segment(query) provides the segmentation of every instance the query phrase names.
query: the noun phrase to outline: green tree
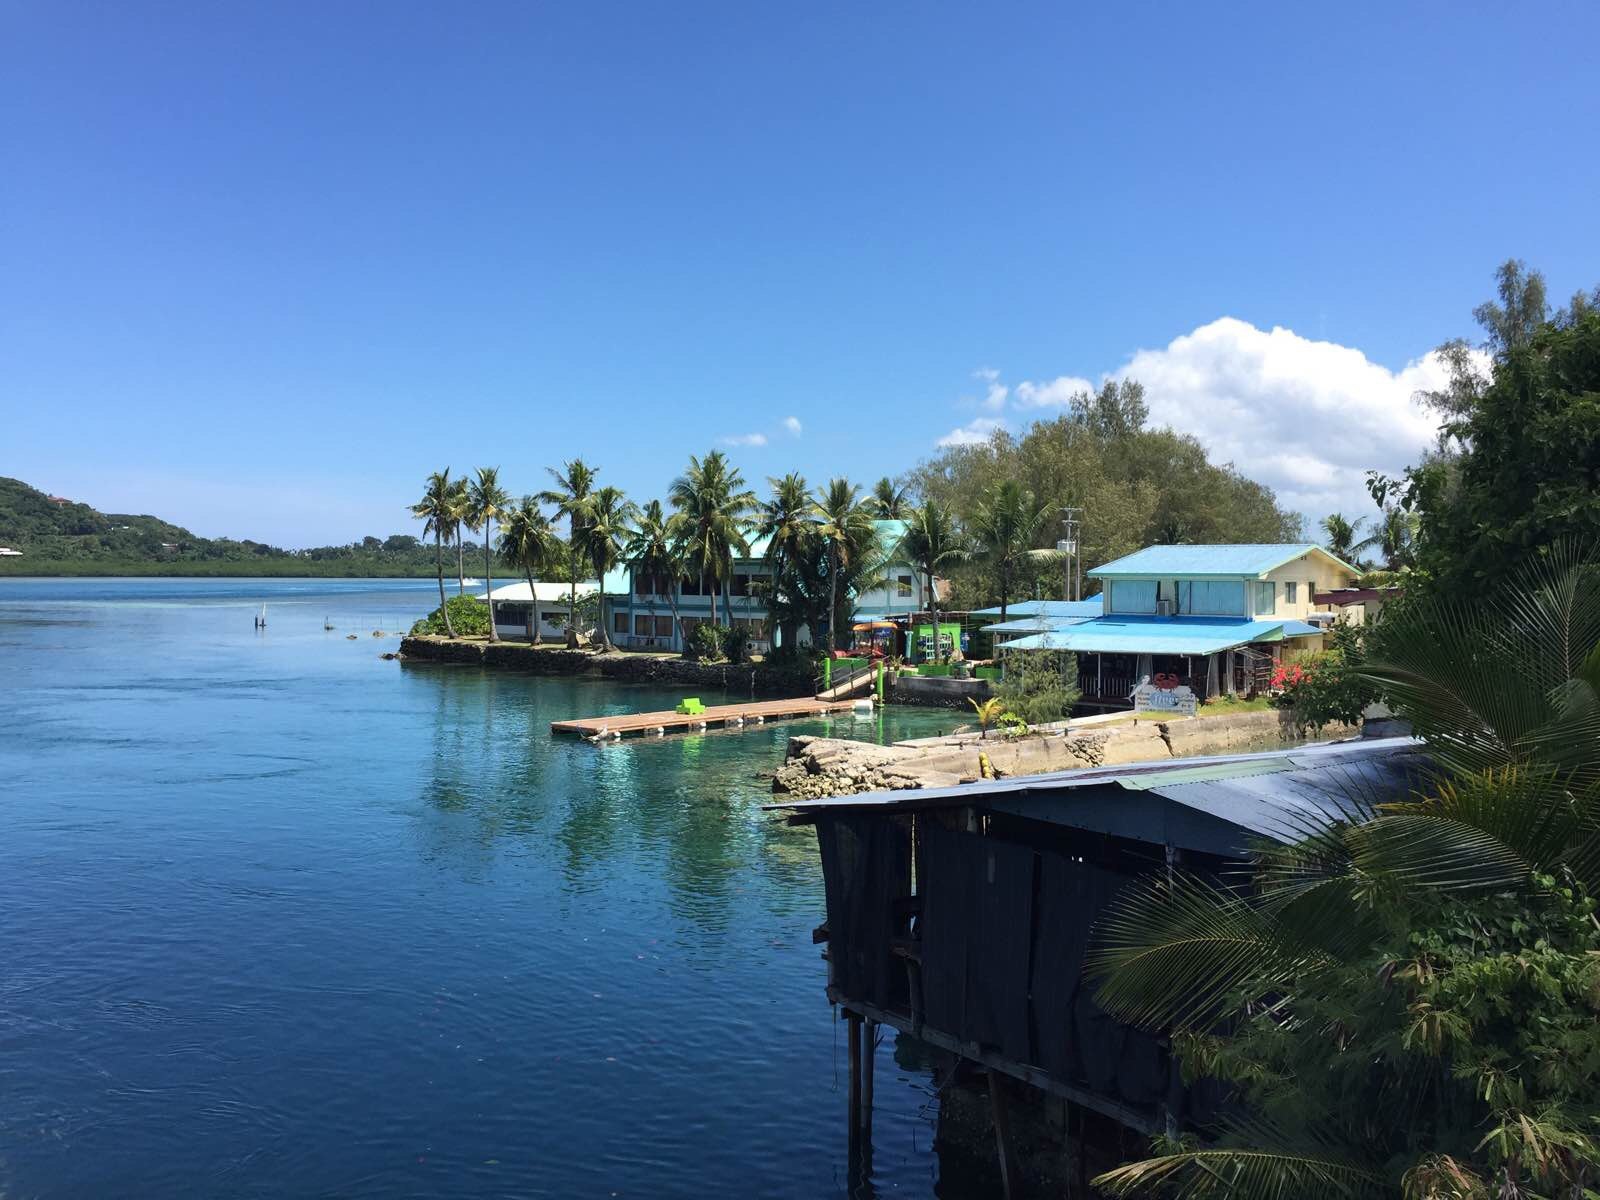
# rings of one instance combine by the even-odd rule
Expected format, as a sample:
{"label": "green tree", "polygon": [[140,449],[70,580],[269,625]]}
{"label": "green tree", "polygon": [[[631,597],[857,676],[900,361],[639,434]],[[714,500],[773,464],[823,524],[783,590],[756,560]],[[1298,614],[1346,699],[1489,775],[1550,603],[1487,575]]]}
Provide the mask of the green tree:
{"label": "green tree", "polygon": [[435,541],[437,575],[440,599],[440,610],[448,637],[455,637],[446,603],[443,576],[443,543],[445,531],[454,526],[453,488],[447,467],[444,471],[431,473],[427,478],[424,496],[411,509],[413,516],[425,520],[424,535],[432,534]]}
{"label": "green tree", "polygon": [[540,615],[534,575],[542,570],[563,550],[554,530],[534,496],[524,495],[516,507],[506,512],[498,549],[502,557],[522,568],[530,592],[530,602],[527,630],[529,642],[537,645],[540,640]]}
{"label": "green tree", "polygon": [[638,514],[635,526],[630,532],[623,553],[635,576],[646,578],[652,598],[664,590],[671,612],[674,630],[681,634],[681,626],[676,598],[677,589],[685,568],[683,546],[670,518],[665,512],[660,500],[650,500]]}
{"label": "green tree", "polygon": [[771,497],[761,505],[756,534],[766,542],[766,560],[772,570],[773,586],[768,605],[769,620],[778,631],[780,646],[795,649],[804,606],[796,603],[806,586],[800,576],[805,563],[816,554],[817,528],[807,482],[801,473],[790,473],[781,478],[769,479]]}
{"label": "green tree", "polygon": [[1416,515],[1398,504],[1389,504],[1383,508],[1369,535],[1355,544],[1353,551],[1357,556],[1376,551],[1386,570],[1394,572],[1414,565],[1418,521]]}
{"label": "green tree", "polygon": [[967,560],[971,553],[966,540],[952,513],[938,501],[930,499],[911,511],[904,541],[904,549],[924,578],[934,640],[934,661],[942,661],[939,646],[939,603],[935,588],[935,578],[939,573]]}
{"label": "green tree", "polygon": [[1290,844],[1257,848],[1251,892],[1180,874],[1133,886],[1103,915],[1086,969],[1101,981],[1097,999],[1116,1018],[1170,1032],[1188,1074],[1217,1078],[1235,1088],[1241,1109],[1208,1146],[1185,1140],[1095,1181],[1112,1195],[1409,1197],[1418,1200],[1589,1197],[1600,1173],[1594,1118],[1600,1105],[1600,930],[1594,897],[1600,894],[1600,592],[1595,564],[1559,546],[1487,598],[1425,598],[1386,615],[1365,673],[1421,734],[1442,771],[1420,800],[1374,807],[1352,790],[1353,820],[1332,820]]}
{"label": "green tree", "polygon": [[1333,512],[1324,517],[1320,523],[1325,538],[1324,547],[1330,554],[1344,562],[1355,565],[1357,553],[1356,544],[1362,518],[1357,518],[1352,521],[1340,512]]}
{"label": "green tree", "polygon": [[1456,454],[1432,458],[1395,480],[1372,477],[1375,496],[1416,516],[1417,522],[1417,564],[1429,586],[1446,592],[1480,590],[1501,582],[1527,560],[1542,556],[1549,545],[1563,539],[1600,540],[1600,506],[1595,499],[1600,470],[1600,312],[1585,312],[1564,326],[1549,324],[1494,358],[1492,377],[1461,413],[1446,420],[1444,434],[1462,449]]}
{"label": "green tree", "polygon": [[817,523],[817,533],[827,548],[829,595],[829,648],[836,653],[839,648],[840,606],[841,596],[848,596],[848,589],[840,589],[841,575],[860,554],[862,547],[874,540],[875,532],[869,512],[861,502],[858,487],[837,476],[813,499],[813,515]]}
{"label": "green tree", "polygon": [[468,488],[466,518],[469,527],[483,531],[483,545],[486,593],[489,616],[489,641],[499,641],[495,625],[494,612],[492,562],[492,547],[494,523],[510,503],[509,493],[498,483],[498,468],[483,467],[478,469]]}
{"label": "green tree", "polygon": [[909,513],[911,506],[907,487],[897,485],[890,477],[884,476],[875,484],[871,495],[866,502],[872,515],[878,519],[895,520],[904,519]]}
{"label": "green tree", "polygon": [[578,603],[576,590],[583,559],[582,549],[584,527],[591,516],[592,498],[597,471],[578,457],[565,463],[559,470],[547,468],[557,487],[539,493],[537,499],[542,503],[554,505],[557,517],[568,520],[569,603],[566,639],[568,647],[576,647],[578,637]]}
{"label": "green tree", "polygon": [[675,517],[686,552],[686,556],[711,598],[711,618],[715,622],[717,593],[725,600],[725,623],[732,625],[731,601],[728,597],[734,555],[749,553],[747,515],[756,505],[756,499],[737,470],[720,450],[712,450],[702,459],[691,455],[688,471],[670,484],[669,497],[676,510]]}
{"label": "green tree", "polygon": [[1002,623],[1006,618],[1013,584],[1021,570],[1030,562],[1044,556],[1035,546],[1045,530],[1048,507],[1037,504],[1033,494],[1014,479],[1006,479],[990,489],[974,511],[970,524],[976,555],[991,572],[998,591]]}
{"label": "green tree", "polygon": [[593,494],[581,536],[581,549],[585,562],[600,585],[599,619],[597,626],[602,649],[612,646],[606,621],[604,582],[606,574],[620,562],[623,542],[629,537],[636,512],[635,506],[627,501],[621,489],[608,485],[597,489]]}

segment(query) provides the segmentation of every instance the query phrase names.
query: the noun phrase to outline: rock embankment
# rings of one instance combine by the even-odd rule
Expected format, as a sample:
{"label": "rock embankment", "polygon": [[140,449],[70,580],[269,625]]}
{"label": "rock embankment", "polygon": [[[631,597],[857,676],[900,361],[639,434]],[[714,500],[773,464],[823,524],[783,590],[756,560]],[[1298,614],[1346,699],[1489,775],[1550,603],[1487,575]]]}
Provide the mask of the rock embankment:
{"label": "rock embankment", "polygon": [[[1139,721],[1075,731],[1056,729],[1014,738],[962,734],[910,744],[883,746],[823,737],[799,736],[790,738],[785,762],[773,776],[773,791],[799,799],[964,784],[986,777],[1001,778],[1074,768],[1126,764],[1250,750],[1293,740],[1294,731],[1282,713],[1271,711],[1163,722]],[[1354,735],[1358,729],[1339,725],[1322,731],[1326,738]]]}

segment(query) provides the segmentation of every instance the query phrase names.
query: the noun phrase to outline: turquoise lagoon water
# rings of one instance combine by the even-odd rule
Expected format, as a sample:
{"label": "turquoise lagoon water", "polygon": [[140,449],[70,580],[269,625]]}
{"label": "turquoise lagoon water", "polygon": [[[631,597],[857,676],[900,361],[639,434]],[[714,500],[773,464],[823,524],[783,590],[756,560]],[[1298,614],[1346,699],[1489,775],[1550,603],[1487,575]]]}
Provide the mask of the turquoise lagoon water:
{"label": "turquoise lagoon water", "polygon": [[948,729],[956,715],[908,711],[598,748],[549,736],[550,719],[672,704],[679,692],[383,661],[374,629],[401,630],[436,601],[430,581],[10,580],[0,580],[0,1189],[5,1197],[156,1196],[944,1196],[933,1150],[929,1080],[880,1051],[874,1178],[862,1186],[847,1174],[842,1036],[823,997],[825,970],[809,934],[824,910],[813,839],[759,811],[790,733],[829,731],[880,740]]}

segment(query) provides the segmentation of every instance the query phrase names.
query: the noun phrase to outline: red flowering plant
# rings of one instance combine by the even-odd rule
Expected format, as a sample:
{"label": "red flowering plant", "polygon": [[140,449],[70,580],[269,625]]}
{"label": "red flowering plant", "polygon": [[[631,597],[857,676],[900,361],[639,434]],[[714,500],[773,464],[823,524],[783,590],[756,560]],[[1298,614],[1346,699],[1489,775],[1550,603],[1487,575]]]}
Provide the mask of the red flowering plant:
{"label": "red flowering plant", "polygon": [[1275,706],[1290,710],[1296,725],[1302,729],[1319,730],[1330,723],[1359,724],[1364,710],[1379,697],[1374,683],[1362,676],[1360,669],[1365,659],[1362,629],[1341,620],[1330,629],[1328,649],[1308,653],[1291,662],[1278,664],[1271,677]]}

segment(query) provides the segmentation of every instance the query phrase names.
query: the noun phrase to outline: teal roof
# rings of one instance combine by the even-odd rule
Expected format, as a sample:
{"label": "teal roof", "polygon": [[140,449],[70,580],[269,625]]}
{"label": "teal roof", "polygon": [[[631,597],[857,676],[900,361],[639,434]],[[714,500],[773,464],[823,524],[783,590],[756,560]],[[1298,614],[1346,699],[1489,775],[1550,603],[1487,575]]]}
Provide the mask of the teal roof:
{"label": "teal roof", "polygon": [[1316,627],[1296,620],[1248,620],[1228,618],[1111,616],[1098,618],[1060,629],[999,643],[999,650],[1067,650],[1092,653],[1162,654],[1208,654],[1252,643],[1321,633]]}
{"label": "teal roof", "polygon": [[1163,545],[1151,546],[1090,570],[1088,574],[1095,578],[1138,577],[1179,578],[1258,578],[1309,553],[1315,553],[1355,574],[1355,570],[1315,544],[1213,544],[1209,545]]}

